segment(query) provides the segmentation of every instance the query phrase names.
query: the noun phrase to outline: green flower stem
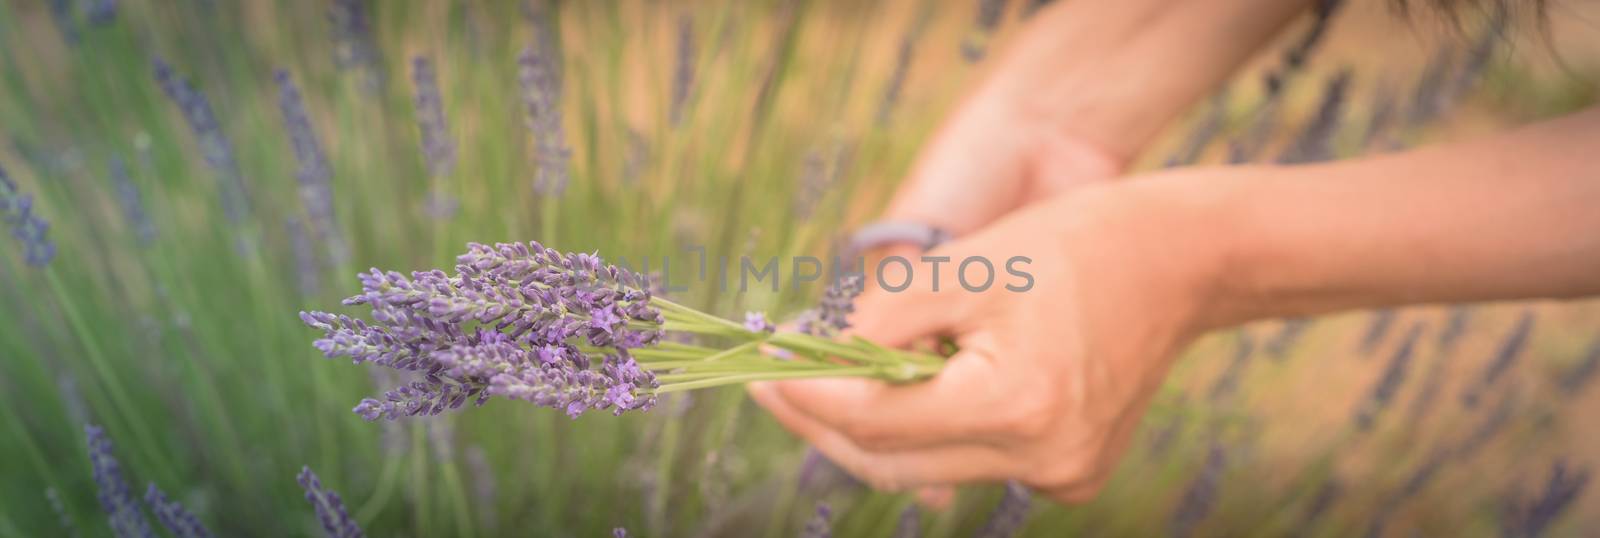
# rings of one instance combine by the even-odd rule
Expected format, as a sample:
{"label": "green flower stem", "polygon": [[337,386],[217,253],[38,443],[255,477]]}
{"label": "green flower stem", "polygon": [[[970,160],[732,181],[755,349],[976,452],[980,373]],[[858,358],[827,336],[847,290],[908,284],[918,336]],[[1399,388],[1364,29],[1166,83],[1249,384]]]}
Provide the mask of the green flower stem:
{"label": "green flower stem", "polygon": [[825,369],[801,371],[763,372],[724,376],[701,380],[664,384],[655,391],[660,394],[760,381],[830,377],[869,377],[878,371],[877,367],[862,367],[847,367],[836,369]]}

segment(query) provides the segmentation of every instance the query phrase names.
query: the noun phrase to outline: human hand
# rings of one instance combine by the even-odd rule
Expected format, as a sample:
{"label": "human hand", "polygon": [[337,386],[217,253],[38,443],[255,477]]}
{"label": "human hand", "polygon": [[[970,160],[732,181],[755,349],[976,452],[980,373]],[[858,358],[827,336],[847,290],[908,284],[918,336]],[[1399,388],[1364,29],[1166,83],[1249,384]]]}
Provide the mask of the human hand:
{"label": "human hand", "polygon": [[[919,488],[924,500],[938,505],[952,484],[1014,479],[1060,502],[1078,502],[1091,497],[1104,483],[1166,372],[1171,356],[1201,330],[1201,307],[1213,265],[1189,235],[1193,227],[1175,217],[1186,213],[1142,194],[1146,181],[1092,187],[1022,209],[971,235],[930,251],[926,256],[950,256],[950,262],[938,264],[936,292],[925,262],[911,277],[912,286],[896,294],[872,288],[858,300],[854,334],[888,346],[907,346],[937,335],[955,338],[960,350],[937,377],[919,384],[895,385],[863,380],[832,379],[752,384],[751,395],[784,425],[851,473],[879,489]],[[967,291],[957,280],[961,259],[984,257],[997,267],[996,283],[985,292]],[[1003,272],[1006,261],[1018,255],[1032,261],[1017,267],[1033,276],[1031,289],[1011,292],[1004,284],[1023,285]],[[904,279],[889,263],[881,279],[894,284]],[[966,282],[981,283],[981,264],[971,264]]]}

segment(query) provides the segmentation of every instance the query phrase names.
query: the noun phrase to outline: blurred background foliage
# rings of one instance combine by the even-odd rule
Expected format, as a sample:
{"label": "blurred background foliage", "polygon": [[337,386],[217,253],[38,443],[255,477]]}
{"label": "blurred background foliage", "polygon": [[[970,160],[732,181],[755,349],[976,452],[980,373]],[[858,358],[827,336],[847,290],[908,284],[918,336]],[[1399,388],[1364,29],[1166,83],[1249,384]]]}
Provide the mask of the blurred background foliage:
{"label": "blurred background foliage", "polygon": [[[13,0],[0,4],[0,166],[32,202],[27,221],[12,203],[0,259],[0,432],[0,535],[107,534],[85,450],[84,424],[105,425],[136,492],[154,482],[221,535],[315,535],[319,527],[293,476],[310,464],[373,536],[605,535],[620,525],[641,536],[792,535],[826,500],[838,535],[890,535],[911,502],[904,496],[869,493],[814,458],[733,388],[673,398],[646,416],[568,418],[541,408],[498,402],[468,413],[390,424],[365,423],[348,409],[385,380],[317,354],[295,311],[329,305],[358,289],[353,274],[367,267],[406,270],[446,266],[468,241],[540,240],[557,248],[652,260],[697,245],[716,257],[822,255],[880,208],[928,134],[1040,1],[477,2]],[[1443,306],[1261,323],[1205,338],[1179,366],[1110,487],[1094,502],[1070,508],[1033,502],[1024,535],[1409,535],[1577,534],[1600,521],[1600,497],[1581,495],[1600,442],[1584,425],[1600,391],[1586,389],[1600,362],[1600,306],[1582,302]],[[1336,159],[1480,134],[1593,105],[1600,71],[1600,13],[1592,2],[1550,2],[1543,16],[1463,10],[1454,20],[1373,0],[1353,0],[1322,22],[1309,14],[1216,96],[1201,103],[1140,158],[1139,169],[1231,161]],[[295,85],[326,160],[333,222],[349,252],[327,245],[316,170],[297,154],[281,111],[278,69]],[[528,47],[553,61],[564,146],[538,146],[552,124],[528,116],[517,55]],[[736,292],[695,285],[681,300],[732,317],[750,308],[790,314],[806,307],[816,289]],[[1001,487],[970,487],[950,512],[915,514],[927,536],[969,535],[995,515]],[[188,101],[170,98],[156,75],[158,59],[193,88]],[[1285,58],[1320,23],[1328,29],[1300,65]],[[27,244],[55,246],[48,263],[27,264]],[[540,173],[569,173],[564,189],[538,189]],[[236,184],[245,206],[230,220],[222,203]],[[436,72],[436,96],[419,80],[418,58]]]}

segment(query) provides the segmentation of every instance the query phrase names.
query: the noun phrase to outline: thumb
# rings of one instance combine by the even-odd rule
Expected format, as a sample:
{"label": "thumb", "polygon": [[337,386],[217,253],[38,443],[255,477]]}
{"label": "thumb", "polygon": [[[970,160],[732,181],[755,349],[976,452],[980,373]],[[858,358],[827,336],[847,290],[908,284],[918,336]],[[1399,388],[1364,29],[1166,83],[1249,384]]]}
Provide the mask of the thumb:
{"label": "thumb", "polygon": [[951,333],[970,311],[978,295],[962,289],[957,283],[955,258],[944,246],[924,253],[916,249],[900,248],[891,250],[867,268],[867,289],[857,300],[852,322],[853,334],[887,347],[904,347],[927,337]]}

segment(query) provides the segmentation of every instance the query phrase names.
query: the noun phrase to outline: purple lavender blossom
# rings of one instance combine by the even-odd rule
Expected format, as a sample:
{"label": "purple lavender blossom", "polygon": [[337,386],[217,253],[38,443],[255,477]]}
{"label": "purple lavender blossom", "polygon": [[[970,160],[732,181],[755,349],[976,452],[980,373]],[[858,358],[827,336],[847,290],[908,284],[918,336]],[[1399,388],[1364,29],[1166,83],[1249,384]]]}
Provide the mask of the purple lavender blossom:
{"label": "purple lavender blossom", "polygon": [[615,527],[612,531],[612,538],[627,538],[628,534],[626,528],[622,527]]}
{"label": "purple lavender blossom", "polygon": [[1363,431],[1370,430],[1375,422],[1378,414],[1386,409],[1405,380],[1415,353],[1414,350],[1423,330],[1423,323],[1417,323],[1407,332],[1391,358],[1378,382],[1374,386],[1370,395],[1357,410],[1354,421],[1357,428]]}
{"label": "purple lavender blossom", "polygon": [[114,455],[112,443],[100,426],[88,425],[85,429],[94,478],[98,489],[97,498],[106,514],[113,534],[119,538],[149,538],[154,536],[152,529],[131,493],[130,488]]}
{"label": "purple lavender blossom", "polygon": [[305,497],[313,506],[326,536],[330,538],[364,538],[365,534],[356,522],[349,515],[340,496],[330,489],[325,488],[318,477],[308,466],[304,466],[297,477],[297,481],[306,492]]}
{"label": "purple lavender blossom", "polygon": [[171,102],[181,110],[200,148],[203,160],[218,176],[220,194],[225,215],[229,223],[236,225],[241,223],[250,213],[249,199],[231,142],[222,131],[209,100],[185,78],[178,74],[161,58],[157,57],[152,60],[154,77]]}
{"label": "purple lavender blossom", "polygon": [[70,46],[76,47],[80,40],[80,33],[73,15],[73,0],[50,0],[48,5],[51,17],[64,42]]}
{"label": "purple lavender blossom", "polygon": [[686,11],[678,20],[677,62],[672,86],[673,92],[669,117],[670,124],[675,127],[682,124],[686,107],[694,86],[694,65],[697,54],[694,36],[693,19]]}
{"label": "purple lavender blossom", "polygon": [[523,49],[518,58],[518,73],[522,94],[526,124],[534,148],[533,155],[538,169],[533,186],[536,193],[542,196],[559,196],[564,190],[569,178],[568,172],[571,150],[566,145],[560,103],[561,93],[559,72],[551,50],[529,46]]}
{"label": "purple lavender blossom", "polygon": [[287,71],[280,69],[275,72],[274,77],[279,89],[279,108],[298,163],[296,178],[299,184],[302,202],[305,206],[310,226],[316,237],[326,250],[330,264],[338,267],[348,259],[346,243],[337,223],[333,202],[331,182],[332,172],[321,144],[308,116],[302,96]]}
{"label": "purple lavender blossom", "polygon": [[1008,538],[1018,533],[1022,528],[1031,510],[1032,496],[1028,488],[1015,481],[1008,481],[1005,485],[1004,494],[984,524],[975,535],[979,538]]}
{"label": "purple lavender blossom", "polygon": [[1219,443],[1211,442],[1204,465],[1199,472],[1188,484],[1170,521],[1170,536],[1185,537],[1193,535],[1198,524],[1208,516],[1214,507],[1222,475],[1227,463],[1226,449]]}
{"label": "purple lavender blossom", "polygon": [[815,335],[831,335],[850,327],[848,316],[854,312],[854,300],[864,289],[864,279],[859,275],[848,275],[838,279],[825,289],[823,296],[817,307],[802,313],[799,319],[798,329],[803,333]]}
{"label": "purple lavender blossom", "polygon": [[181,503],[172,500],[153,483],[148,485],[145,499],[159,522],[176,538],[209,538],[213,536],[196,516],[187,510]]}
{"label": "purple lavender blossom", "polygon": [[[470,244],[468,253],[460,256],[453,277],[439,271],[416,272],[409,276],[375,270],[362,275],[363,293],[345,300],[345,305],[370,305],[373,322],[320,312],[301,313],[303,322],[326,333],[314,345],[329,357],[342,357],[414,373],[421,378],[384,393],[384,399],[364,399],[354,410],[369,420],[438,414],[472,400],[480,405],[495,396],[561,409],[574,418],[587,410],[612,409],[613,413],[654,407],[658,384],[653,374],[641,368],[626,350],[655,344],[662,336],[663,314],[651,306],[647,277],[604,263],[593,254],[565,254],[535,243]],[[579,342],[596,350],[579,349]]]}
{"label": "purple lavender blossom", "polygon": [[1558,520],[1572,503],[1581,496],[1591,477],[1590,471],[1585,468],[1573,469],[1564,461],[1556,461],[1553,465],[1543,490],[1534,497],[1524,501],[1513,496],[1506,504],[1502,521],[1502,537],[1530,538],[1543,536],[1552,524]]}
{"label": "purple lavender blossom", "polygon": [[818,502],[813,517],[807,521],[800,534],[801,538],[830,538],[832,535],[832,509],[826,502]]}
{"label": "purple lavender blossom", "polygon": [[412,60],[412,77],[414,88],[414,106],[420,134],[422,149],[430,176],[436,179],[449,176],[455,165],[455,145],[443,106],[443,97],[438,85],[437,75],[432,59],[418,54]]}
{"label": "purple lavender blossom", "polygon": [[767,318],[764,312],[751,311],[746,313],[744,324],[745,329],[754,332],[765,332],[770,333],[775,331],[775,327]]}
{"label": "purple lavender blossom", "polygon": [[157,232],[145,209],[140,192],[129,176],[125,162],[120,158],[114,158],[109,161],[108,168],[111,181],[124,216],[135,235],[137,243],[142,246],[146,246],[153,242]]}
{"label": "purple lavender blossom", "polygon": [[1484,394],[1513,366],[1525,346],[1533,327],[1535,319],[1533,311],[1524,311],[1492,359],[1475,382],[1462,392],[1461,399],[1463,405],[1469,408],[1476,407]]}
{"label": "purple lavender blossom", "polygon": [[30,266],[39,267],[45,266],[54,258],[56,251],[55,244],[47,236],[50,224],[34,213],[32,195],[22,193],[17,184],[8,177],[4,169],[0,167],[0,222],[10,229],[11,236],[21,243],[24,261]]}

